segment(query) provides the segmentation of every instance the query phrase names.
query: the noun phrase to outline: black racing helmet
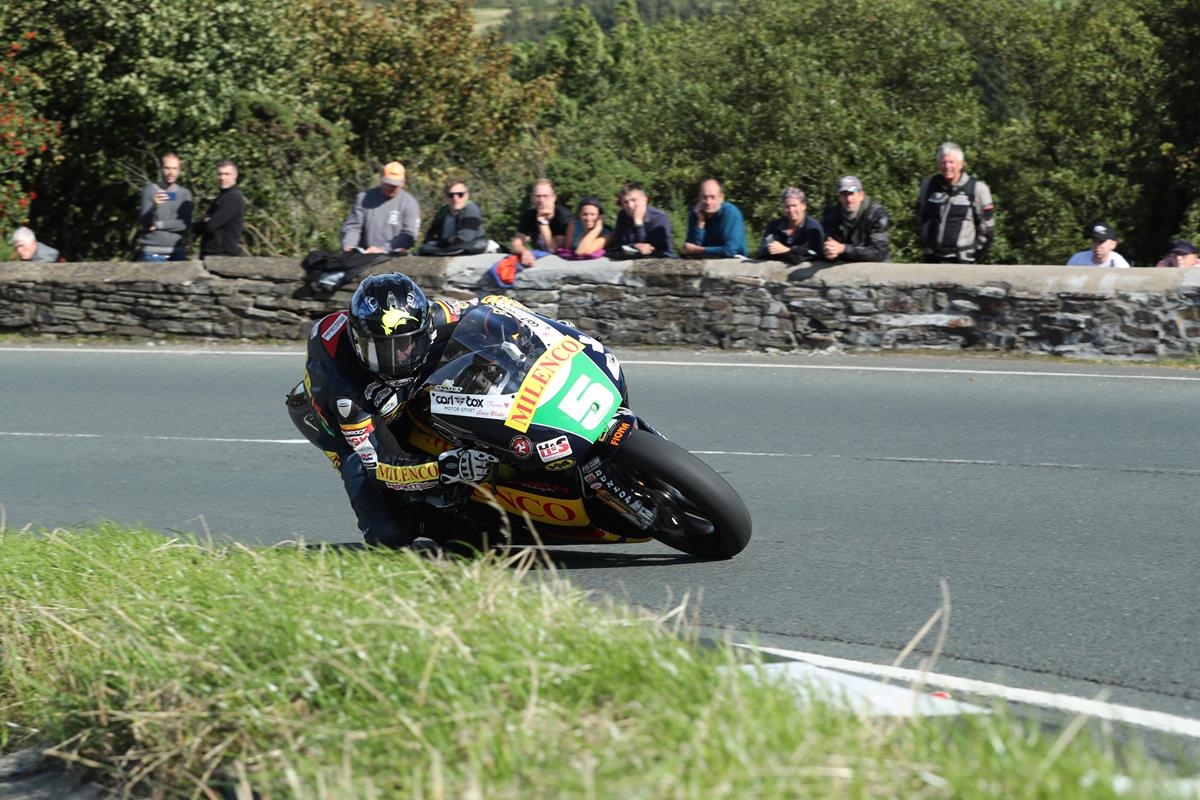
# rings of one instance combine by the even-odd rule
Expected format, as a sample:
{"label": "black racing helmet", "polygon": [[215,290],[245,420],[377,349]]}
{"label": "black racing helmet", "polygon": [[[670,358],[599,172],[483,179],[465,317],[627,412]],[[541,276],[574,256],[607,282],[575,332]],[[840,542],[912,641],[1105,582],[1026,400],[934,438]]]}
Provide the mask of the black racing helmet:
{"label": "black racing helmet", "polygon": [[435,335],[429,303],[423,291],[406,275],[396,272],[368,277],[359,285],[351,299],[349,309],[351,339],[360,362],[368,371],[379,375],[386,380],[408,378],[419,372],[428,356]]}

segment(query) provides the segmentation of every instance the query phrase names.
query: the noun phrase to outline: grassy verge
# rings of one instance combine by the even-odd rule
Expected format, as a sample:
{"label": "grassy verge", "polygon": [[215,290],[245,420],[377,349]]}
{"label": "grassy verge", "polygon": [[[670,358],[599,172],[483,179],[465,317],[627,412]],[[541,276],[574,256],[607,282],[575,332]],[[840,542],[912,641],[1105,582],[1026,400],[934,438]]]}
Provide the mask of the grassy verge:
{"label": "grassy verge", "polygon": [[[73,533],[0,533],[0,751],[31,743],[55,744],[58,752],[106,774],[109,780],[168,797],[218,797],[219,787],[252,786],[265,798],[584,797],[711,798],[734,797],[1110,797],[1117,772],[1153,782],[1164,770],[1137,752],[1125,752],[1086,725],[1051,731],[1006,715],[926,720],[862,720],[819,702],[800,703],[795,690],[728,667],[747,657],[729,648],[697,648],[688,641],[683,608],[656,617],[595,601],[550,573],[530,574],[530,560],[433,560],[404,553],[279,549],[260,551],[167,540],[150,532],[101,527]],[[1123,796],[1161,797],[1150,783]]]}

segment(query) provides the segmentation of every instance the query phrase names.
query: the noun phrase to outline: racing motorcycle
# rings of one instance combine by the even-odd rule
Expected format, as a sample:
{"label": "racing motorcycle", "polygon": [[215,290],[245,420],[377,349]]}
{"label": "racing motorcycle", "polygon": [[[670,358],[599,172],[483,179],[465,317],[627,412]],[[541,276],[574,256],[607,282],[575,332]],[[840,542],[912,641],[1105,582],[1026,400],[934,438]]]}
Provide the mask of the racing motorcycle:
{"label": "racing motorcycle", "polygon": [[475,521],[496,523],[497,506],[510,518],[514,541],[523,541],[528,527],[546,544],[643,542],[654,539],[689,554],[712,559],[732,558],[746,547],[753,529],[748,509],[736,491],[703,461],[671,442],[628,408],[625,377],[617,357],[598,341],[565,324],[514,305],[479,305],[467,310],[454,329],[437,366],[421,389],[428,394],[428,430],[414,426],[410,443],[433,450],[451,445],[483,450],[500,459],[495,481],[476,487],[460,511]]}

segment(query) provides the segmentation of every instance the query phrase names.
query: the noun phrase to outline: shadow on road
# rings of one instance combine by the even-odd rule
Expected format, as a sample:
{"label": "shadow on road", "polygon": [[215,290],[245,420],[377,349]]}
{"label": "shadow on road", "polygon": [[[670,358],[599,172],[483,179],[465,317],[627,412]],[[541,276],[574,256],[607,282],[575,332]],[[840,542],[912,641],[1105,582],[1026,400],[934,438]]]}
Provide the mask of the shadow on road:
{"label": "shadow on road", "polygon": [[523,550],[535,550],[537,558],[535,567],[545,569],[548,562],[556,568],[574,571],[590,569],[605,569],[629,567],[655,567],[689,563],[700,563],[705,560],[683,553],[639,553],[604,551],[599,549],[592,551],[571,550],[567,551],[557,551],[549,548],[540,550],[536,548],[514,548],[514,553]]}
{"label": "shadow on road", "polygon": [[[531,553],[534,557],[534,569],[554,568],[570,570],[605,569],[632,567],[657,567],[680,564],[705,563],[706,559],[680,553],[614,551],[608,546],[600,546],[593,550],[560,550],[530,546],[513,546],[509,552],[514,556],[523,553]],[[307,544],[308,549],[322,547],[334,551],[371,551],[362,541]],[[437,544],[430,540],[420,539],[413,546],[414,550],[422,555],[435,556],[441,551]],[[452,551],[453,555],[470,556],[474,551]]]}

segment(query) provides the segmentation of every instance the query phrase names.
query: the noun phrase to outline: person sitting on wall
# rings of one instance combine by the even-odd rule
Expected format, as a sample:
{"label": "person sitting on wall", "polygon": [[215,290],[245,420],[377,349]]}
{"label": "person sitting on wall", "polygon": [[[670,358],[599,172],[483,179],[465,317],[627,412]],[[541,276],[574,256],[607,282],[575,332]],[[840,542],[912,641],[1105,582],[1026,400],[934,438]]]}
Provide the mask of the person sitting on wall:
{"label": "person sitting on wall", "polygon": [[1071,256],[1066,265],[1111,268],[1127,268],[1131,266],[1125,258],[1115,251],[1118,241],[1112,228],[1104,222],[1096,222],[1084,228],[1084,236],[1090,238],[1092,242],[1091,248],[1080,251]]}
{"label": "person sitting on wall", "polygon": [[826,237],[823,247],[823,255],[827,261],[860,262],[888,262],[890,249],[888,228],[889,222],[886,210],[866,195],[858,178],[854,176],[844,176],[838,180],[838,202],[832,205],[825,211],[823,225]]}
{"label": "person sitting on wall", "polygon": [[610,242],[609,256],[617,258],[674,257],[672,229],[670,218],[665,211],[648,205],[648,196],[638,183],[627,183],[622,186],[618,197],[621,208],[617,215],[615,226]]}
{"label": "person sitting on wall", "polygon": [[1200,261],[1196,248],[1190,240],[1173,240],[1170,252],[1156,264],[1156,267],[1165,268],[1189,268],[1197,266]]}
{"label": "person sitting on wall", "polygon": [[415,239],[419,232],[420,216],[418,200],[402,188],[406,182],[406,170],[400,162],[394,161],[384,166],[378,186],[359,192],[343,225],[341,235],[343,252],[357,251],[370,254],[406,255],[415,245]]}
{"label": "person sitting on wall", "polygon": [[708,178],[700,184],[698,201],[689,213],[686,240],[681,250],[684,256],[696,258],[724,258],[745,257],[747,253],[746,238],[742,213],[734,204],[726,202],[722,184],[717,179]]}
{"label": "person sitting on wall", "polygon": [[807,215],[806,193],[795,187],[787,187],[780,197],[784,215],[770,223],[763,237],[758,254],[759,259],[783,261],[793,265],[820,259],[823,241],[825,237],[824,231],[819,222]]}
{"label": "person sitting on wall", "polygon": [[462,180],[453,179],[446,182],[444,192],[447,202],[437,210],[425,235],[425,240],[418,251],[420,255],[437,256],[472,255],[485,252],[488,245],[482,214],[478,205],[470,199],[469,187]]}
{"label": "person sitting on wall", "polygon": [[568,226],[566,240],[569,244],[557,250],[557,255],[568,260],[584,260],[602,258],[605,254],[605,248],[611,235],[611,229],[604,223],[603,208],[599,200],[593,196],[582,199],[577,209],[576,217]]}
{"label": "person sitting on wall", "polygon": [[16,229],[11,236],[11,242],[16,251],[18,258],[22,261],[45,262],[56,262],[60,258],[58,250],[44,243],[38,241],[34,233],[30,228],[22,226]]}
{"label": "person sitting on wall", "polygon": [[510,252],[517,256],[521,268],[531,267],[539,256],[555,252],[565,244],[568,227],[573,219],[570,210],[557,202],[557,197],[552,182],[547,179],[538,179],[533,185],[531,191],[532,208],[526,210],[520,217],[516,233],[510,243]]}

